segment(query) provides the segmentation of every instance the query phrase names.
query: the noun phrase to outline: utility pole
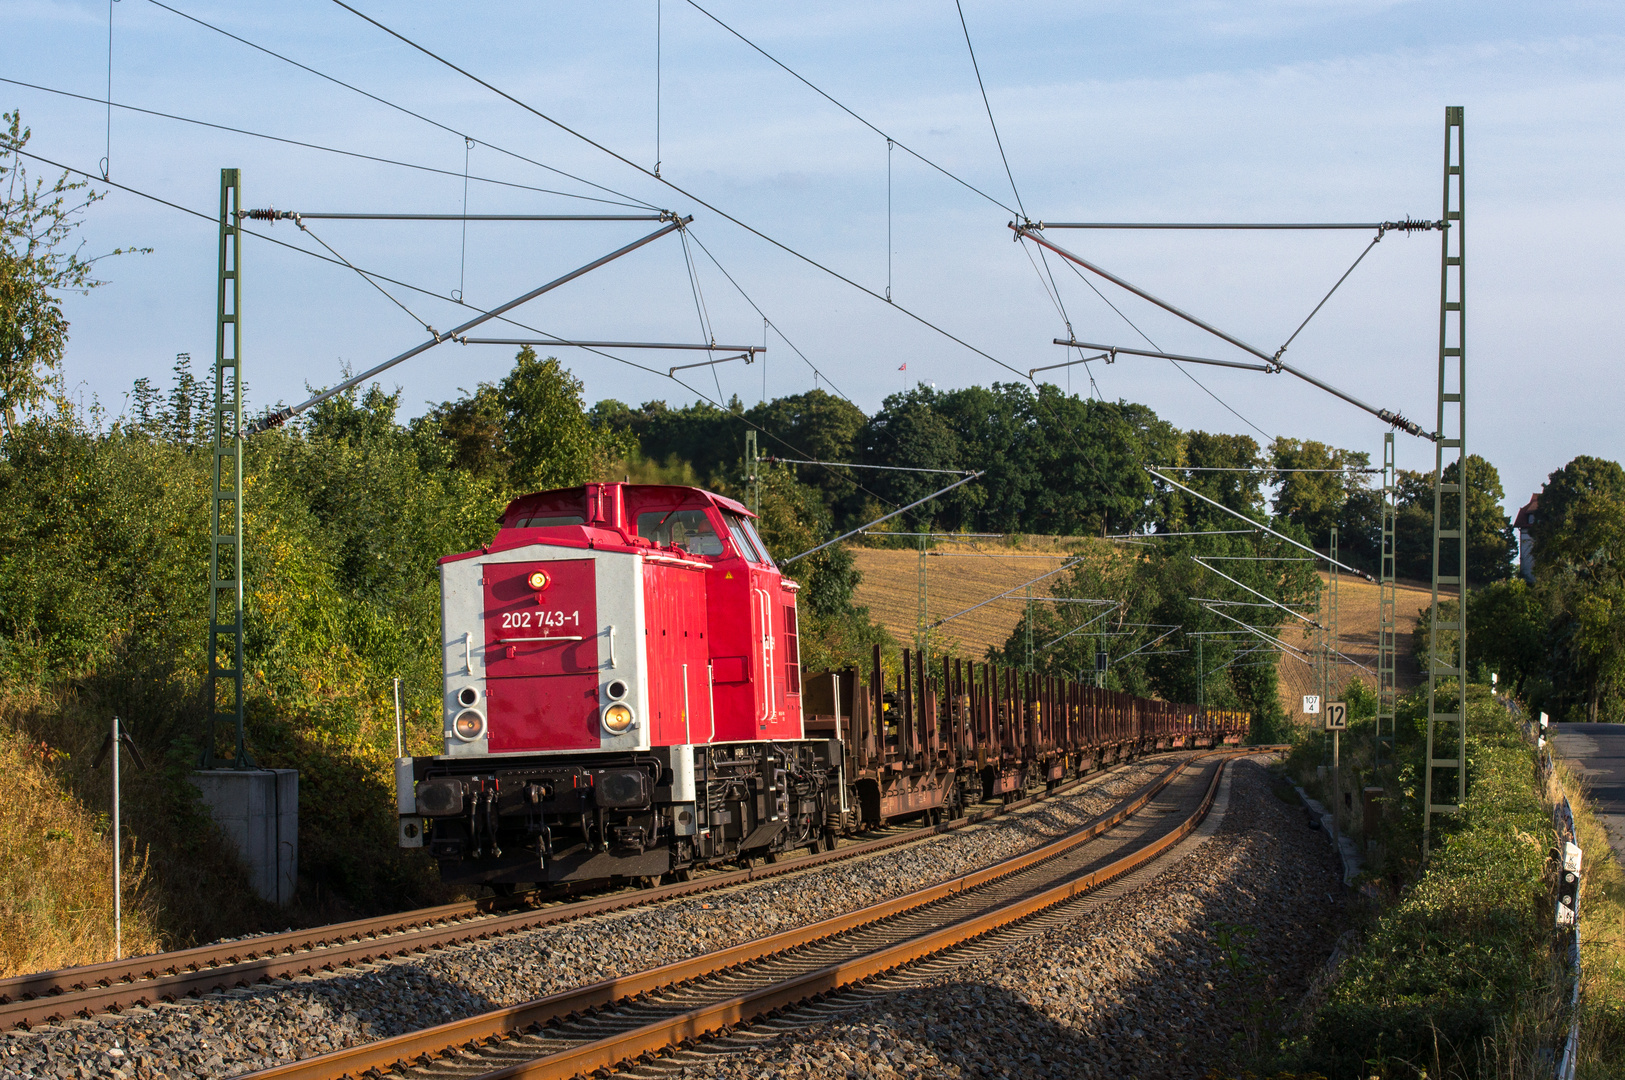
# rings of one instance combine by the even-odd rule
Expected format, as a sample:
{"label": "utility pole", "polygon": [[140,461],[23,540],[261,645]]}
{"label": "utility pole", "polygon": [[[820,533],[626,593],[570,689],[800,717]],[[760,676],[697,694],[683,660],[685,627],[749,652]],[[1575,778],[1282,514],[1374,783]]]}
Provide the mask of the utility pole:
{"label": "utility pole", "polygon": [[[1438,375],[1435,459],[1433,557],[1428,667],[1428,711],[1422,854],[1427,859],[1433,815],[1459,813],[1465,800],[1467,596],[1465,403],[1465,322],[1464,108],[1456,105],[1446,109],[1444,158]],[[1456,646],[1452,664],[1443,662],[1439,654],[1444,633],[1455,633]],[[1440,680],[1454,678],[1456,685],[1453,712],[1441,700]],[[1444,618],[1439,607],[1452,587],[1458,602],[1454,619]],[[1456,482],[1448,484],[1443,480],[1449,455],[1456,465]],[[1451,785],[1448,774],[1436,780],[1435,773],[1454,774],[1454,801],[1443,801]],[[1453,574],[1442,573],[1444,555],[1453,554]],[[1444,746],[1454,745],[1454,756],[1436,756]],[[1447,506],[1453,511],[1450,523],[1444,519]]]}
{"label": "utility pole", "polygon": [[1329,547],[1331,562],[1329,568],[1329,602],[1327,623],[1330,646],[1327,655],[1328,682],[1323,702],[1330,701],[1334,695],[1339,695],[1341,690],[1340,638],[1338,625],[1339,611],[1339,527],[1334,524],[1330,528]]}
{"label": "utility pole", "polygon": [[1030,582],[1026,587],[1025,594],[1025,670],[1030,673],[1034,670],[1033,612],[1033,606],[1032,587]]}
{"label": "utility pole", "polygon": [[760,516],[760,459],[758,454],[757,433],[754,429],[748,429],[745,433],[745,463],[746,479],[750,495],[752,512]]}
{"label": "utility pole", "polygon": [[1395,530],[1397,511],[1397,483],[1394,432],[1385,432],[1383,448],[1381,545],[1379,560],[1378,710],[1375,722],[1374,767],[1381,764],[1385,746],[1391,753],[1394,742],[1397,693],[1395,660],[1396,632],[1396,589]]}
{"label": "utility pole", "polygon": [[1205,638],[1197,635],[1195,644],[1197,680],[1197,703],[1199,712],[1205,709],[1205,689],[1206,673],[1204,664],[1203,643]]}
{"label": "utility pole", "polygon": [[205,690],[207,717],[200,760],[203,770],[216,768],[216,743],[219,725],[230,724],[234,732],[234,751],[231,767],[240,770],[255,767],[244,743],[244,621],[242,465],[243,434],[240,300],[241,296],[240,235],[240,170],[222,169],[218,242],[217,345],[214,372],[214,407],[211,436],[212,457],[211,545],[208,642]]}
{"label": "utility pole", "polygon": [[915,646],[920,655],[928,656],[927,648],[928,634],[928,603],[927,534],[922,532],[918,537],[917,604],[917,612]]}

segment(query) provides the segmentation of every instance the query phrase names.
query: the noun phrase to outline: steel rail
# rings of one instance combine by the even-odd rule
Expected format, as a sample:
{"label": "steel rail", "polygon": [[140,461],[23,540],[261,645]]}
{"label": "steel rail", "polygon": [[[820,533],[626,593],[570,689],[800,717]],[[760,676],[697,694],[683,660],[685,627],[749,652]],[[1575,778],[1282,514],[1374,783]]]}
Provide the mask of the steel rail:
{"label": "steel rail", "polygon": [[1104,867],[976,917],[839,964],[832,965],[771,986],[590,1043],[576,1050],[485,1073],[477,1080],[563,1080],[651,1054],[834,992],[975,940],[1109,882],[1147,864],[1184,839],[1202,823],[1214,802],[1227,760],[1221,761],[1198,808],[1180,825],[1148,845]]}
{"label": "steel rail", "polygon": [[229,943],[0,979],[0,1031],[222,990],[360,964],[449,945],[513,933],[745,883],[867,855],[966,827],[1067,793],[1106,774],[1103,770],[1011,803],[972,812],[955,821],[914,828],[828,851],[701,877],[651,889],[624,890],[591,899],[503,912],[504,898],[487,898],[307,929],[258,936]]}
{"label": "steel rail", "polygon": [[1197,812],[1179,826],[1134,854],[1010,905],[854,960],[804,975],[540,1059],[481,1074],[483,1080],[524,1076],[570,1077],[606,1068],[827,992],[980,935],[1135,869],[1190,833],[1211,805],[1224,764],[1233,758],[1280,747],[1259,747],[1241,751],[1217,751],[1187,759],[1116,809],[1066,837],[990,867],[855,911],[715,952],[421,1030],[247,1074],[242,1080],[329,1080],[373,1074],[591,1012],[786,953],[951,898],[1062,855],[1103,834],[1148,805],[1194,762],[1216,755],[1221,759]]}

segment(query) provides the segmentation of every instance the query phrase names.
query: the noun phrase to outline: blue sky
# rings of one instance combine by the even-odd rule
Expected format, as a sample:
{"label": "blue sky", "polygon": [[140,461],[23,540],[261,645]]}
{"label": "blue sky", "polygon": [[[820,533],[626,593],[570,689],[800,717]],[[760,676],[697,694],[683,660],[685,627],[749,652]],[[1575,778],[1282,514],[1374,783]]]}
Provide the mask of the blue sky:
{"label": "blue sky", "polygon": [[[757,54],[685,0],[661,0],[659,155],[664,178],[876,293],[891,287],[896,307],[864,294],[394,40],[337,5],[309,0],[258,7],[175,0],[174,8],[440,122],[436,128],[257,51],[147,0],[83,3],[13,0],[0,10],[0,76],[100,99],[107,94],[110,5],[113,101],[447,171],[440,176],[142,115],[106,106],[0,82],[0,103],[22,109],[37,153],[93,172],[107,155],[112,180],[213,215],[222,165],[242,168],[246,205],[309,211],[461,212],[467,171],[469,213],[626,211],[526,186],[694,213],[693,235],[829,382],[867,411],[914,379],[948,388],[1017,376],[910,317],[909,311],[1021,371],[1062,360],[1063,317],[1006,225],[1015,206],[952,3],[753,5],[718,0],[703,7],[880,128],[992,199],[894,149],[888,215],[887,142]],[[1620,319],[1625,42],[1618,5],[1336,2],[989,4],[969,0],[965,15],[1022,206],[1033,220],[1363,220],[1439,216],[1443,107],[1467,107],[1470,446],[1500,467],[1511,510],[1575,453],[1625,458],[1617,417],[1624,394],[1614,370]],[[656,4],[362,4],[362,10],[646,169],[656,162]],[[156,251],[103,262],[107,286],[70,301],[69,383],[117,414],[135,377],[166,378],[177,351],[212,358],[215,249],[210,223],[114,190],[82,230],[89,254],[133,243]],[[1071,233],[1051,238],[1270,352],[1280,344],[1368,242],[1364,234]],[[421,327],[354,273],[251,238],[244,260],[245,365],[253,402],[290,401],[420,342]],[[468,315],[443,297],[491,307],[643,234],[646,223],[470,224],[432,224],[324,222],[311,231],[349,260],[440,296],[389,288],[422,319],[443,330]],[[1437,345],[1438,239],[1387,236],[1295,343],[1288,358],[1373,403],[1431,422]],[[1379,454],[1382,424],[1289,376],[1192,368],[1205,390],[1163,360],[1091,364],[1099,394],[1146,403],[1180,427],[1316,438]],[[673,236],[542,298],[515,316],[554,335],[592,339],[700,341],[701,328],[682,246]],[[794,393],[814,386],[813,369],[771,331],[766,366],[724,365],[682,387],[664,377],[669,355],[623,353],[656,373],[574,350],[560,353],[594,399],[641,400]],[[1121,316],[1052,256],[1059,297],[1080,339],[1230,357],[1235,350],[1098,280]],[[410,415],[508,369],[511,350],[446,344],[388,373]],[[692,247],[704,309],[719,343],[762,342],[762,318],[701,250]],[[1431,445],[1400,435],[1400,465],[1431,469]],[[269,235],[316,251],[314,240],[284,222]],[[492,147],[574,174],[564,178]],[[1080,367],[1069,386],[1093,393]]]}

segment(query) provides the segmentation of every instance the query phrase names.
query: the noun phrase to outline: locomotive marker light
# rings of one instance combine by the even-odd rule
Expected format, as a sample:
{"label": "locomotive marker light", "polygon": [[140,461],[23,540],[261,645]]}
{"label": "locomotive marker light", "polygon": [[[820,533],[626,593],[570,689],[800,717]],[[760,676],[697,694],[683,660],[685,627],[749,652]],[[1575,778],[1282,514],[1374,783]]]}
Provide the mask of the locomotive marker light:
{"label": "locomotive marker light", "polygon": [[631,708],[623,702],[618,701],[604,709],[602,723],[606,731],[613,735],[622,735],[634,725],[635,718]]}
{"label": "locomotive marker light", "polygon": [[538,591],[545,590],[550,583],[550,578],[543,570],[536,570],[529,574],[527,581],[528,586],[532,589]]}
{"label": "locomotive marker light", "polygon": [[478,739],[483,735],[485,727],[485,717],[477,710],[471,708],[464,710],[458,714],[454,722],[453,731],[456,736],[465,742],[472,742]]}

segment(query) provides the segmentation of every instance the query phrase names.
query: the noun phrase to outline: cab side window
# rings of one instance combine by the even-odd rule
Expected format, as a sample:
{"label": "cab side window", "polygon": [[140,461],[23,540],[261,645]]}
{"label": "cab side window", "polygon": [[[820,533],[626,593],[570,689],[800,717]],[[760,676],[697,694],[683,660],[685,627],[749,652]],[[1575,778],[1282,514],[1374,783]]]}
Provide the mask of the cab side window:
{"label": "cab side window", "polygon": [[641,512],[637,517],[638,536],[663,546],[676,546],[693,555],[715,557],[724,554],[724,544],[714,529],[705,511],[700,509],[671,509]]}

